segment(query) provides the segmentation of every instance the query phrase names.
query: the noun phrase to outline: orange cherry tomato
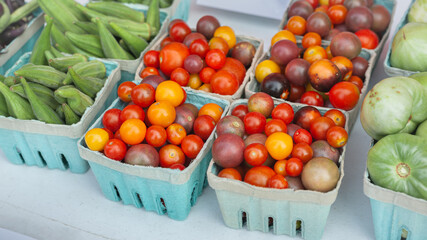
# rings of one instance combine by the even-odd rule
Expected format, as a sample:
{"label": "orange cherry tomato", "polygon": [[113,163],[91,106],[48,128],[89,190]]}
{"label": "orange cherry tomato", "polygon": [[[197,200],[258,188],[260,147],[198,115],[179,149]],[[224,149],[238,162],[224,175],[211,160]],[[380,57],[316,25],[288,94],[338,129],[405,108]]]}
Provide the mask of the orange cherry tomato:
{"label": "orange cherry tomato", "polygon": [[346,117],[344,114],[344,113],[337,109],[330,109],[322,116],[327,117],[333,120],[336,126],[344,127],[346,122]]}
{"label": "orange cherry tomato", "polygon": [[176,112],[174,107],[170,102],[166,101],[158,101],[160,102],[156,102],[150,106],[147,112],[147,116],[149,121],[152,125],[159,125],[165,128],[166,128],[171,124],[173,123],[176,117]]}
{"label": "orange cherry tomato", "polygon": [[146,133],[146,126],[144,122],[142,120],[138,119],[128,119],[122,124],[119,130],[120,132],[121,140],[126,143],[131,145],[135,145],[140,143],[144,140]]}
{"label": "orange cherry tomato", "polygon": [[351,76],[348,81],[355,84],[359,89],[360,93],[361,92],[364,84],[362,79],[360,77],[356,76]]}
{"label": "orange cherry tomato", "polygon": [[102,151],[109,140],[109,136],[108,132],[101,128],[94,128],[90,130],[85,134],[85,142],[89,149],[95,151]]}
{"label": "orange cherry tomato", "polygon": [[182,87],[176,82],[169,80],[168,81],[164,81],[159,84],[156,89],[155,98],[156,102],[163,101],[167,101],[169,102],[175,107],[179,106],[182,102],[184,98],[184,95]]}
{"label": "orange cherry tomato", "polygon": [[346,130],[343,127],[335,126],[333,127],[332,127],[327,131],[326,136],[327,141],[332,147],[339,148],[345,146],[348,140],[348,134]]}
{"label": "orange cherry tomato", "polygon": [[212,117],[216,123],[220,120],[222,113],[223,115],[223,111],[222,107],[217,104],[213,103],[207,103],[201,107],[198,113],[198,116],[207,115]]}
{"label": "orange cherry tomato", "polygon": [[215,49],[217,49],[221,50],[226,56],[228,53],[230,48],[227,42],[224,38],[220,37],[213,37],[213,38],[209,40],[209,48],[210,50]]}
{"label": "orange cherry tomato", "polygon": [[234,168],[225,168],[218,173],[218,177],[226,178],[231,179],[242,181],[242,177],[238,170],[237,170]]}
{"label": "orange cherry tomato", "polygon": [[166,128],[167,136],[167,140],[172,144],[177,145],[181,144],[182,140],[186,137],[187,134],[186,131],[183,126],[177,123],[172,123],[174,124],[169,125],[167,129]]}
{"label": "orange cherry tomato", "polygon": [[305,52],[304,51],[303,59],[307,60],[310,64],[311,64],[316,61],[322,59],[327,59],[327,54],[325,49],[320,46],[312,46],[308,48],[307,48]]}
{"label": "orange cherry tomato", "polygon": [[274,165],[274,171],[278,174],[283,175],[281,176],[285,176],[287,175],[286,172],[286,166],[287,160],[278,160]]}
{"label": "orange cherry tomato", "polygon": [[342,76],[342,80],[346,81],[349,80],[353,72],[353,66],[352,62],[348,58],[341,56],[336,56],[331,59],[332,62],[337,66],[340,71]]}
{"label": "orange cherry tomato", "polygon": [[289,40],[295,43],[296,43],[296,38],[294,34],[288,30],[281,30],[272,37],[271,42],[271,46],[272,46],[277,42],[281,40]]}
{"label": "orange cherry tomato", "polygon": [[198,90],[206,92],[212,93],[212,88],[210,84],[204,84],[198,88]]}
{"label": "orange cherry tomato", "polygon": [[288,21],[287,26],[287,30],[288,30],[294,34],[297,35],[304,35],[306,31],[306,20],[303,18],[299,16],[292,16]]}
{"label": "orange cherry tomato", "polygon": [[265,144],[265,145],[268,151],[271,156],[272,157],[277,160],[282,160],[289,156],[291,154],[293,146],[293,141],[292,137],[285,133],[281,132],[276,132],[267,137]]}
{"label": "orange cherry tomato", "polygon": [[217,28],[214,33],[214,37],[220,37],[225,39],[230,49],[236,44],[236,37],[234,31],[231,27],[227,26],[221,26]]}
{"label": "orange cherry tomato", "polygon": [[339,24],[344,23],[345,20],[347,15],[347,8],[343,5],[333,5],[328,8],[327,13],[333,25],[334,24]]}
{"label": "orange cherry tomato", "polygon": [[303,36],[302,43],[303,48],[306,49],[312,46],[320,46],[321,44],[321,37],[318,33],[312,32],[308,32]]}

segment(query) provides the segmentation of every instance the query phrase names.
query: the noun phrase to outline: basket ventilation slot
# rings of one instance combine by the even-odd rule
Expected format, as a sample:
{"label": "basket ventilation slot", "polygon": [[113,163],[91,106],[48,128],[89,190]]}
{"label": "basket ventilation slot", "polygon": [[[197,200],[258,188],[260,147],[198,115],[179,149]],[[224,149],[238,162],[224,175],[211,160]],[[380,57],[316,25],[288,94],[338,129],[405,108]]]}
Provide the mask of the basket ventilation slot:
{"label": "basket ventilation slot", "polygon": [[268,217],[268,227],[269,231],[274,233],[274,218],[272,217]]}
{"label": "basket ventilation slot", "polygon": [[17,154],[21,160],[23,164],[25,164],[25,160],[20,150],[15,145],[15,150]]}
{"label": "basket ventilation slot", "polygon": [[64,169],[68,169],[69,168],[69,164],[64,154],[60,154],[60,156]]}
{"label": "basket ventilation slot", "polygon": [[296,237],[300,237],[300,238],[302,237],[303,227],[303,222],[300,220],[296,220],[295,225],[295,227]]}
{"label": "basket ventilation slot", "polygon": [[46,166],[47,164],[41,152],[39,151],[37,151],[38,154],[40,158],[41,162],[43,166]]}
{"label": "basket ventilation slot", "polygon": [[136,205],[136,207],[141,208],[143,207],[143,205],[141,197],[139,193],[134,193]]}
{"label": "basket ventilation slot", "polygon": [[117,187],[113,184],[113,188],[115,193],[115,196],[117,201],[121,201],[121,198],[120,193]]}
{"label": "basket ventilation slot", "polygon": [[163,214],[167,213],[167,208],[165,202],[163,198],[159,198],[159,207],[161,211],[162,215]]}

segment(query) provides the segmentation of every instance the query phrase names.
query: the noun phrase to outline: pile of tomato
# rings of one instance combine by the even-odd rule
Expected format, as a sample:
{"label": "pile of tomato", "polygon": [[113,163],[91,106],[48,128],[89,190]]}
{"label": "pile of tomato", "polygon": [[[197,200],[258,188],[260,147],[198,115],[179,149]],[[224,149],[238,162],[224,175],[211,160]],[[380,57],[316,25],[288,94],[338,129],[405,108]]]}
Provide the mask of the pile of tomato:
{"label": "pile of tomato", "polygon": [[175,82],[168,80],[154,86],[147,83],[136,84],[130,81],[122,83],[118,89],[119,98],[124,102],[129,103],[123,109],[113,108],[106,111],[102,117],[103,128],[95,128],[88,131],[85,136],[85,142],[89,149],[96,151],[102,151],[108,158],[130,164],[137,165],[178,169],[183,170],[196,158],[221,117],[223,110],[218,104],[212,103],[205,104],[199,110],[194,104],[185,103],[187,95],[183,88]]}
{"label": "pile of tomato", "polygon": [[176,19],[170,22],[168,29],[169,35],[161,41],[159,50],[151,50],[146,53],[143,58],[143,62],[145,67],[139,74],[142,79],[152,75],[158,75],[176,82],[182,86],[187,86],[193,89],[225,95],[233,95],[239,88],[242,84],[246,75],[246,70],[250,65],[255,54],[256,50],[255,46],[249,42],[243,41],[238,42],[233,29],[228,26],[220,26],[219,21],[215,17],[207,15],[199,19],[197,25],[197,29],[194,33],[187,24],[182,19]]}
{"label": "pile of tomato", "polygon": [[[237,105],[232,111],[230,116],[223,117],[217,126],[217,137],[212,147],[213,161],[222,168],[218,176],[242,181],[256,186],[282,189],[290,187],[296,189],[310,189],[309,185],[304,182],[309,180],[301,179],[300,177],[308,163],[315,158],[327,158],[326,163],[333,166],[331,171],[338,171],[340,149],[347,144],[348,134],[345,128],[346,116],[340,110],[334,109],[327,111],[322,115],[317,108],[310,106],[303,107],[296,111],[287,103],[282,103],[275,106],[271,97],[264,93],[256,93],[248,99],[248,104]],[[315,174],[309,174],[311,178],[316,178]],[[321,167],[315,167],[322,173]],[[323,185],[319,177],[319,185]]]}

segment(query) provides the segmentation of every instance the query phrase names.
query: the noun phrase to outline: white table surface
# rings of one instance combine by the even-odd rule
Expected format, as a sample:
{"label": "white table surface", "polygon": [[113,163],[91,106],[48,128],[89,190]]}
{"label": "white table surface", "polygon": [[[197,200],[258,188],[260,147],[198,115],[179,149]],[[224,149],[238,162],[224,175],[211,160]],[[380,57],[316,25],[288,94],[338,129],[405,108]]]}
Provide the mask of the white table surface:
{"label": "white table surface", "polygon": [[[64,240],[133,239],[240,239],[248,240],[255,239],[293,239],[285,235],[277,236],[273,234],[253,231],[231,229],[224,225],[214,191],[210,187],[206,187],[185,221],[174,221],[166,216],[107,200],[103,195],[91,170],[84,174],[77,174],[44,168],[15,165],[9,162],[0,150],[0,240],[21,240],[34,239],[53,240],[60,239]],[[323,238],[330,240],[355,239],[359,240],[374,239],[374,233],[369,200],[363,193],[362,180],[366,162],[366,156],[370,143],[370,138],[363,130],[358,120],[351,133],[345,160],[345,176],[336,201],[331,208]],[[200,17],[207,14],[216,16],[223,25],[228,25],[234,28],[237,34],[257,36],[265,40],[265,50],[269,47],[270,39],[278,30],[279,21],[199,6],[193,0],[190,9],[189,25],[194,27]],[[383,66],[386,51],[383,51],[372,76],[370,87],[385,77]],[[398,21],[409,4],[409,0],[399,0],[393,23],[392,33]],[[388,49],[391,36],[383,48]]]}

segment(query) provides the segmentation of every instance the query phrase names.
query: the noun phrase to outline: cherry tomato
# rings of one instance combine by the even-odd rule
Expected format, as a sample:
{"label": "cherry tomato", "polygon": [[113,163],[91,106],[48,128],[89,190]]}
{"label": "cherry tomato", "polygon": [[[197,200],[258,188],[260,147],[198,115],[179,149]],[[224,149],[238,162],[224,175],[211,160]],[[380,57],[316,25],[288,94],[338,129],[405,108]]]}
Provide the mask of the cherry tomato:
{"label": "cherry tomato", "polygon": [[167,138],[167,133],[165,129],[161,126],[157,125],[153,125],[149,127],[146,132],[146,142],[150,145],[154,147],[159,147],[163,146],[166,142]]}
{"label": "cherry tomato", "polygon": [[174,124],[169,125],[166,130],[167,134],[167,140],[172,144],[176,145],[180,145],[182,141],[186,136],[187,135],[186,131],[183,126],[177,123],[172,123]]}
{"label": "cherry tomato", "polygon": [[225,168],[218,173],[218,177],[226,178],[231,179],[242,181],[242,177],[238,170],[237,170],[234,168]]}
{"label": "cherry tomato", "polygon": [[165,168],[169,168],[174,164],[185,164],[185,156],[180,147],[170,144],[161,148],[159,151],[160,166]]}
{"label": "cherry tomato", "polygon": [[289,156],[291,154],[293,146],[293,141],[291,136],[286,133],[278,132],[276,132],[267,137],[267,139],[265,143],[265,145],[268,151],[271,156],[272,157],[277,160],[282,160]]}
{"label": "cherry tomato", "polygon": [[330,109],[322,116],[327,117],[333,120],[336,126],[344,127],[346,122],[346,117],[343,112],[339,111],[341,110],[334,109]]}
{"label": "cherry tomato", "polygon": [[328,7],[329,3],[330,0],[319,0],[319,4],[324,6]]}
{"label": "cherry tomato", "polygon": [[223,113],[223,109],[218,104],[214,103],[207,103],[201,107],[198,113],[198,116],[208,115],[212,117],[216,123],[220,120],[221,116]]}
{"label": "cherry tomato", "polygon": [[378,46],[379,42],[379,39],[377,34],[371,30],[369,29],[362,29],[354,33],[358,36],[359,40],[360,39],[362,46],[362,48],[370,49],[374,49]]}
{"label": "cherry tomato", "polygon": [[312,46],[306,49],[303,55],[303,59],[307,60],[310,64],[311,64],[316,61],[322,59],[327,59],[327,54],[325,49],[320,46],[314,45],[316,46]]}
{"label": "cherry tomato", "polygon": [[268,187],[268,180],[276,174],[270,167],[264,166],[259,166],[249,169],[244,178],[244,182],[248,183],[249,184],[261,187]]}
{"label": "cherry tomato", "polygon": [[348,111],[354,108],[357,104],[360,96],[360,92],[358,87],[354,84],[350,82],[340,82],[334,85],[329,92],[329,99],[333,107],[341,109]]}
{"label": "cherry tomato", "polygon": [[272,118],[274,119],[278,119],[282,120],[285,124],[289,124],[293,121],[294,115],[294,111],[292,107],[292,106],[287,103],[281,103],[274,108],[271,114]]}
{"label": "cherry tomato", "polygon": [[293,16],[288,20],[287,25],[287,30],[288,30],[294,34],[297,35],[304,35],[306,31],[306,20],[303,18],[299,16]]}
{"label": "cherry tomato", "polygon": [[148,50],[144,55],[143,60],[144,64],[146,67],[150,67],[159,68],[159,51],[155,50]]}
{"label": "cherry tomato", "polygon": [[188,86],[193,89],[198,89],[202,84],[202,82],[199,76],[199,74],[190,74],[190,76]]}
{"label": "cherry tomato", "polygon": [[280,119],[272,119],[266,123],[265,128],[265,134],[268,136],[272,134],[273,133],[278,132],[282,132],[286,133],[287,131],[287,127],[285,123]]}
{"label": "cherry tomato", "polygon": [[292,156],[292,157],[300,159],[304,164],[311,160],[313,156],[313,151],[311,147],[307,143],[303,142],[295,145],[294,146],[291,154]]}
{"label": "cherry tomato", "polygon": [[113,139],[114,137],[114,135],[112,131],[106,128],[101,128],[106,131],[107,131],[108,135],[109,135],[109,139]]}
{"label": "cherry tomato", "polygon": [[140,74],[140,77],[143,79],[148,76],[152,75],[156,75],[159,76],[160,74],[157,68],[151,67],[147,67],[143,69]]}
{"label": "cherry tomato", "polygon": [[[165,37],[161,42],[160,45],[160,49],[162,49],[167,45],[170,43],[174,42],[171,37],[167,36],[169,37]],[[160,64],[160,61],[159,62]]]}
{"label": "cherry tomato", "polygon": [[268,152],[266,148],[263,144],[257,143],[252,143],[245,148],[244,153],[244,158],[247,163],[252,166],[261,166],[267,160],[268,156]]}
{"label": "cherry tomato", "polygon": [[336,56],[331,59],[332,62],[337,66],[341,73],[342,79],[342,80],[347,81],[351,76],[353,72],[353,66],[352,62],[348,58],[341,56]]}
{"label": "cherry tomato", "polygon": [[177,22],[172,25],[169,30],[169,35],[172,39],[174,41],[179,42],[183,42],[184,38],[189,34],[191,33],[191,30],[189,26],[183,21],[181,22]]}
{"label": "cherry tomato", "polygon": [[146,133],[146,126],[144,122],[142,120],[138,119],[129,119],[125,121],[124,121],[119,130],[120,132],[121,140],[126,143],[130,145],[135,145],[140,143],[144,140]]}
{"label": "cherry tomato", "polygon": [[291,86],[290,93],[287,99],[288,100],[292,102],[296,102],[300,99],[302,95],[305,91],[305,86],[301,86],[295,85],[291,83]]}
{"label": "cherry tomato", "polygon": [[236,37],[234,31],[231,27],[227,26],[221,26],[217,28],[214,33],[214,37],[220,37],[227,41],[229,48],[230,50],[236,43]]}
{"label": "cherry tomato", "polygon": [[177,19],[173,19],[173,20],[169,22],[168,27],[168,32],[169,32],[173,25],[178,22],[186,22],[182,19],[176,18]]}
{"label": "cherry tomato", "polygon": [[163,73],[168,76],[170,76],[171,72],[175,69],[179,67],[183,67],[184,61],[186,57],[190,55],[189,49],[184,44],[177,42],[172,42],[165,46],[160,50],[159,56],[160,68]]}
{"label": "cherry tomato", "polygon": [[270,178],[268,182],[268,186],[269,188],[284,189],[288,188],[288,183],[286,179],[282,175],[278,174],[276,174]]}
{"label": "cherry tomato", "polygon": [[339,148],[345,146],[348,140],[348,134],[346,130],[343,127],[335,126],[333,127],[332,127],[327,131],[326,136],[327,141],[332,147]]}
{"label": "cherry tomato", "polygon": [[278,64],[271,60],[263,60],[263,61],[259,63],[256,67],[255,72],[255,76],[258,82],[261,83],[264,79],[267,76],[272,73],[280,73],[281,71],[281,70]]}
{"label": "cherry tomato", "polygon": [[281,40],[289,40],[295,43],[296,43],[296,39],[295,35],[291,32],[287,30],[281,30],[274,35],[271,40],[271,46],[272,46],[277,42]]}
{"label": "cherry tomato", "polygon": [[246,133],[250,135],[253,134],[257,133],[261,133],[264,131],[266,123],[266,119],[265,116],[258,112],[250,112],[246,114],[243,121],[244,123]]}
{"label": "cherry tomato", "polygon": [[102,151],[109,140],[109,136],[108,132],[101,128],[94,128],[90,130],[85,134],[85,142],[89,149],[95,151]]}
{"label": "cherry tomato", "polygon": [[239,83],[235,76],[229,72],[225,70],[220,70],[214,74],[211,78],[211,82],[210,82],[212,89],[213,92],[218,94],[225,95],[233,95],[239,88]]}
{"label": "cherry tomato", "polygon": [[345,1],[346,0],[329,0],[329,6],[338,5],[343,5]]}
{"label": "cherry tomato", "polygon": [[200,137],[203,141],[206,141],[208,139],[212,132],[215,127],[215,121],[211,116],[207,115],[202,115],[204,116],[199,116],[195,119],[194,123],[193,128],[194,133]]}
{"label": "cherry tomato", "polygon": [[231,115],[238,117],[243,121],[246,114],[249,112],[248,107],[248,106],[244,104],[239,104],[241,105],[238,105],[232,110]]}
{"label": "cherry tomato", "polygon": [[119,130],[114,133],[114,138],[117,139],[122,140],[120,135],[120,131]]}
{"label": "cherry tomato", "polygon": [[192,134],[190,135],[188,135],[182,140],[181,147],[184,153],[188,158],[192,159],[196,158],[199,153],[203,147],[204,146],[204,142],[203,141],[199,136]]}
{"label": "cherry tomato", "polygon": [[208,67],[204,67],[199,73],[199,77],[202,82],[205,83],[209,84],[212,77],[215,73],[216,71],[212,68]]}
{"label": "cherry tomato", "polygon": [[210,50],[217,49],[221,50],[225,55],[227,55],[229,51],[229,47],[227,41],[220,37],[214,37],[210,39],[209,44],[209,48]]}
{"label": "cherry tomato", "polygon": [[311,132],[313,138],[317,140],[326,140],[326,133],[330,127],[336,126],[333,120],[327,117],[318,117],[311,122],[310,127],[310,134]]}
{"label": "cherry tomato", "polygon": [[362,79],[359,77],[354,75],[350,77],[348,81],[354,84],[355,84],[358,88],[361,93],[364,84]]}
{"label": "cherry tomato", "polygon": [[117,89],[118,96],[122,101],[126,102],[130,102],[131,100],[131,93],[134,86],[135,88],[136,84],[133,82],[129,81],[125,81],[119,85],[118,90]]}
{"label": "cherry tomato", "polygon": [[278,160],[274,165],[274,171],[278,174],[283,175],[281,176],[285,176],[287,175],[286,172],[286,166],[287,160]]}
{"label": "cherry tomato", "polygon": [[104,127],[112,131],[112,132],[116,132],[119,129],[122,122],[120,119],[121,110],[116,108],[112,108],[114,109],[110,109],[105,112],[102,118],[102,123]]}
{"label": "cherry tomato", "polygon": [[212,93],[212,88],[210,84],[204,84],[198,88],[198,90],[206,92]]}
{"label": "cherry tomato", "polygon": [[307,143],[305,144],[311,145],[312,141],[312,137],[309,131],[308,131],[305,129],[301,128],[296,130],[293,136],[294,141],[296,144],[303,143]]}
{"label": "cherry tomato", "polygon": [[120,118],[121,122],[123,122],[129,119],[139,119],[143,121],[144,121],[145,115],[144,111],[140,106],[136,105],[128,105],[121,111]]}
{"label": "cherry tomato", "polygon": [[339,24],[344,23],[345,20],[347,15],[347,8],[343,5],[333,5],[332,7],[331,5],[327,11],[327,14],[329,17],[333,25],[334,24]]}
{"label": "cherry tomato", "polygon": [[303,36],[302,43],[303,48],[306,49],[312,46],[320,46],[321,44],[321,37],[318,33],[314,32],[308,32]]}
{"label": "cherry tomato", "polygon": [[315,106],[324,106],[324,102],[322,97],[318,92],[314,91],[306,91],[301,97],[300,103]]}
{"label": "cherry tomato", "polygon": [[208,42],[204,39],[196,39],[190,44],[189,48],[190,54],[195,54],[199,56],[203,59],[204,59],[206,55],[210,48]]}
{"label": "cherry tomato", "polygon": [[179,67],[172,71],[171,75],[170,77],[172,81],[176,82],[181,86],[187,86],[189,82],[190,76],[189,72],[183,68]]}
{"label": "cherry tomato", "polygon": [[155,90],[153,86],[149,84],[143,83],[141,83],[133,88],[131,95],[132,102],[139,106],[143,108],[145,108],[149,106],[154,102],[155,98]]}
{"label": "cherry tomato", "polygon": [[176,163],[174,164],[173,164],[168,168],[173,169],[177,169],[181,171],[183,171],[185,169],[185,165],[184,164]]}
{"label": "cherry tomato", "polygon": [[238,81],[238,85],[241,85],[243,82],[246,75],[246,69],[244,65],[238,60],[234,58],[228,57],[226,59],[225,65],[219,70],[224,70],[229,72],[230,73],[235,76],[235,77]]}
{"label": "cherry tomato", "polygon": [[182,102],[184,98],[184,93],[182,87],[176,82],[169,80],[168,81],[164,81],[159,84],[156,89],[155,95],[155,99],[157,102],[162,101],[167,101],[173,105],[175,107],[179,106]]}
{"label": "cherry tomato", "polygon": [[216,70],[220,69],[221,68],[225,65],[226,57],[226,56],[221,50],[217,49],[212,49],[207,52],[205,59],[207,65],[212,68]]}
{"label": "cherry tomato", "polygon": [[170,102],[166,101],[160,101],[153,104],[148,108],[147,115],[148,119],[152,125],[159,125],[165,128],[169,126],[169,125],[173,123],[176,117],[176,112],[174,107]]}
{"label": "cherry tomato", "polygon": [[295,117],[294,123],[300,126],[305,129],[310,129],[310,126],[313,120],[319,117],[321,117],[319,110],[311,106],[307,106],[299,109]]}
{"label": "cherry tomato", "polygon": [[326,5],[322,5],[314,9],[314,12],[322,12],[326,14],[327,14],[327,12],[328,6]]}
{"label": "cherry tomato", "polygon": [[119,161],[123,160],[125,156],[127,151],[127,147],[125,143],[122,141],[118,139],[112,139],[108,141],[104,148],[104,153],[108,158]]}
{"label": "cherry tomato", "polygon": [[287,161],[286,168],[287,175],[294,177],[298,176],[301,174],[303,167],[303,163],[300,159],[296,158],[291,158]]}

